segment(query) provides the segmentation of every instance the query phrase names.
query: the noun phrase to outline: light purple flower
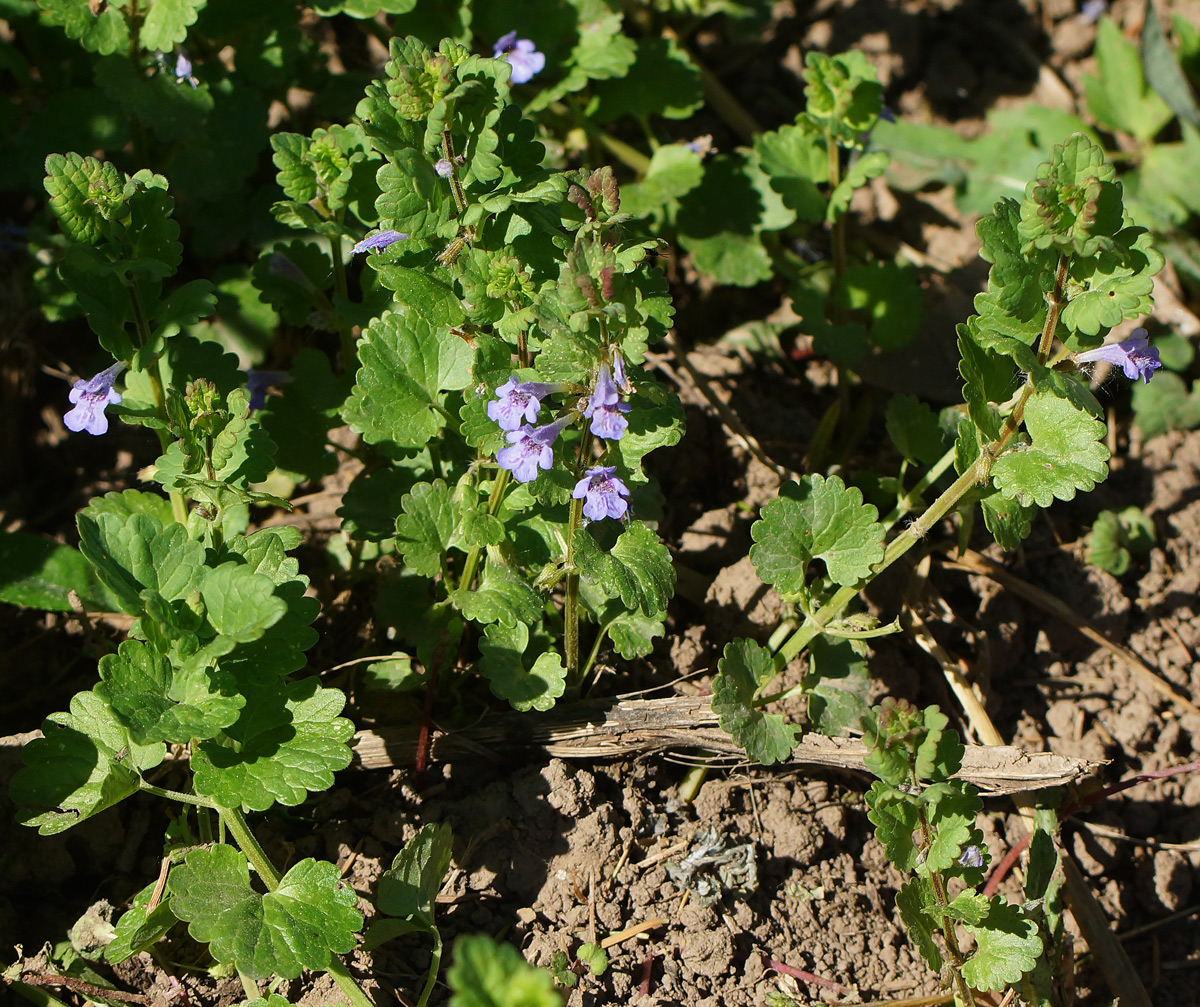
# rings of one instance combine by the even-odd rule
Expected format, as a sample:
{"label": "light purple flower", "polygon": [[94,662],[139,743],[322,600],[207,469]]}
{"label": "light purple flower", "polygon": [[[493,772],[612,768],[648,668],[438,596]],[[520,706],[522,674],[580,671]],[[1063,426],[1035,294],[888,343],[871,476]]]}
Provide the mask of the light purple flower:
{"label": "light purple flower", "polygon": [[449,159],[441,158],[435,163],[434,168],[436,174],[443,179],[450,178],[453,173],[453,165]]}
{"label": "light purple flower", "polygon": [[628,509],[627,499],[629,491],[623,480],[614,475],[616,469],[612,466],[597,466],[586,470],[584,477],[579,480],[572,492],[572,498],[585,500],[582,510],[584,516],[595,522],[608,517],[619,520],[624,517]]}
{"label": "light purple flower", "polygon": [[625,364],[622,356],[618,353],[613,355],[613,370],[612,368],[614,382],[620,391],[627,394],[632,391],[632,386],[626,374]]}
{"label": "light purple flower", "polygon": [[197,79],[193,74],[193,66],[185,50],[181,48],[177,52],[174,70],[174,74],[178,82],[186,82],[190,84],[193,89],[197,89],[199,83]]}
{"label": "light purple flower", "polygon": [[1107,0],[1087,0],[1081,6],[1079,19],[1082,24],[1089,25],[1097,22],[1107,9]]}
{"label": "light purple flower", "polygon": [[594,436],[612,440],[620,439],[629,425],[622,414],[630,410],[629,404],[620,401],[618,388],[614,382],[609,364],[601,364],[595,388],[582,414],[592,419],[590,430]]}
{"label": "light purple flower", "polygon": [[970,868],[979,868],[983,866],[984,860],[983,854],[979,847],[974,845],[969,845],[964,849],[957,862],[961,865]]}
{"label": "light purple flower", "polygon": [[514,84],[524,84],[545,67],[545,55],[537,51],[533,42],[527,39],[518,39],[515,29],[497,41],[494,46],[494,58],[507,61],[512,68],[510,81]]}
{"label": "light purple flower", "polygon": [[570,421],[569,414],[550,424],[536,428],[525,425],[506,434],[510,445],[497,452],[497,461],[500,467],[509,470],[519,482],[528,483],[537,478],[538,469],[549,470],[553,464],[552,446],[557,437]]}
{"label": "light purple flower", "polygon": [[85,430],[92,435],[99,436],[107,432],[109,425],[105,412],[107,405],[122,402],[122,396],[113,389],[114,380],[127,366],[122,362],[118,362],[88,380],[77,380],[69,393],[69,400],[75,406],[64,415],[64,423],[69,430],[76,432]]}
{"label": "light purple flower", "polygon": [[517,430],[523,423],[533,423],[537,418],[542,397],[557,389],[556,385],[533,382],[521,382],[512,377],[496,389],[497,401],[490,401],[487,406],[487,415],[505,431]]}
{"label": "light purple flower", "polygon": [[351,250],[351,254],[355,255],[365,252],[383,250],[398,241],[409,238],[409,234],[388,229],[379,232],[364,239],[356,244]]}
{"label": "light purple flower", "polygon": [[1129,339],[1074,355],[1076,363],[1089,363],[1103,360],[1115,366],[1120,366],[1129,380],[1141,377],[1144,383],[1148,383],[1154,371],[1162,366],[1157,348],[1149,346],[1146,329],[1140,327],[1132,331]]}
{"label": "light purple flower", "polygon": [[249,408],[251,412],[264,408],[267,391],[274,386],[285,384],[291,380],[291,376],[288,372],[280,371],[258,370],[250,368],[246,370],[246,389],[249,395]]}

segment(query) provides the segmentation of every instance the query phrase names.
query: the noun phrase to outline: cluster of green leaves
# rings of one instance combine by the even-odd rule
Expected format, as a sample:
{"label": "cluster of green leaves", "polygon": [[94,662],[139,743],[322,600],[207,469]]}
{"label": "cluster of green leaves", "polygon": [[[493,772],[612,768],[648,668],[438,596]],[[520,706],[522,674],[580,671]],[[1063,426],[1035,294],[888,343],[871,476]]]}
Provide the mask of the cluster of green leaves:
{"label": "cluster of green leaves", "polygon": [[[872,345],[885,350],[906,346],[921,325],[921,295],[915,271],[898,264],[851,256],[846,251],[845,219],[853,194],[883,172],[890,158],[882,149],[864,149],[883,112],[882,89],[871,66],[859,51],[831,56],[810,51],[805,63],[805,107],[793,123],[755,135],[751,149],[709,156],[695,145],[664,145],[655,150],[643,177],[627,190],[629,208],[651,218],[660,229],[673,229],[697,270],[724,284],[750,286],[782,273],[795,278],[789,292],[818,353],[844,365],[857,363]],[[831,254],[807,261],[792,249],[828,242]]]}
{"label": "cluster of green leaves", "polygon": [[556,983],[570,989],[576,986],[583,975],[599,977],[608,969],[608,954],[600,945],[588,942],[581,945],[572,957],[562,950],[555,952],[552,958],[550,969]]}
{"label": "cluster of green leaves", "polygon": [[[1096,145],[1079,132],[1053,150],[1050,160],[1040,165],[1021,202],[1003,198],[977,226],[983,258],[991,263],[987,290],[974,299],[976,313],[957,329],[965,405],[940,417],[911,397],[898,396],[888,404],[887,430],[906,461],[899,480],[880,481],[876,489],[896,492],[896,507],[884,523],[857,487],[847,487],[839,477],[804,476],[799,484],[787,483],[754,524],[751,557],[760,578],[798,605],[803,621],[793,640],[774,653],[749,640],[728,644],[714,683],[714,707],[724,728],[757,760],[769,763],[787,758],[798,728],[781,715],[763,711],[770,702],[808,691],[810,721],[819,730],[837,732],[857,723],[866,671],[857,650],[863,637],[886,630],[838,619],[848,600],[952,506],[960,510],[962,540],[969,536],[977,503],[989,532],[1004,548],[1016,547],[1029,532],[1035,509],[1089,490],[1106,477],[1108,456],[1101,408],[1067,354],[1100,346],[1111,327],[1149,312],[1154,273],[1164,264],[1146,229],[1134,225],[1122,205],[1122,187]],[[911,506],[902,484],[908,461],[935,463],[952,431],[952,460],[961,476],[942,503],[885,545],[888,529]],[[810,647],[810,672],[799,685],[774,696],[765,694],[777,675],[804,644]]]}
{"label": "cluster of green leaves", "polygon": [[[570,491],[595,455],[576,403],[587,396],[600,367],[621,358],[629,367],[629,429],[603,456],[634,493],[635,510],[652,514],[656,503],[641,463],[647,453],[681,436],[681,411],[676,399],[639,367],[647,345],[664,333],[672,314],[662,278],[642,264],[655,243],[629,235],[612,171],[555,172],[543,166],[544,148],[509,96],[509,66],[445,40],[435,52],[413,37],[393,40],[385,79],[368,87],[355,124],[304,137],[281,133],[273,139],[285,200],[274,207],[279,220],[326,235],[335,246],[362,224],[408,236],[369,258],[363,307],[308,284],[334,316],[367,320],[357,350],[361,365],[340,414],[373,449],[372,461],[347,492],[343,511],[350,533],[404,558],[401,574],[384,587],[384,615],[428,670],[451,665],[469,623],[480,635],[478,666],[496,694],[519,709],[547,709],[565,689],[568,663],[558,653],[562,622],[546,601],[564,578],[578,577],[579,612],[626,657],[647,653],[660,628],[675,580],[667,551],[642,519],[621,530],[581,525]],[[530,483],[514,487],[493,461],[506,436],[485,413],[496,388],[512,376],[559,385],[574,422],[555,446],[560,462]],[[336,265],[312,242],[297,241],[274,251],[308,276],[336,274]],[[302,390],[294,381],[267,411],[266,429]],[[434,171],[439,160],[450,166],[448,178]]]}
{"label": "cluster of green leaves", "polygon": [[991,263],[987,290],[975,297],[975,314],[958,330],[966,414],[959,425],[955,463],[961,473],[976,464],[981,479],[972,497],[980,503],[987,528],[1001,545],[1011,549],[1028,534],[1035,507],[1048,507],[1054,499],[1068,500],[1106,478],[1108,454],[1101,407],[1071,365],[1052,366],[1066,354],[1050,355],[1055,342],[1074,353],[1100,346],[1111,327],[1149,313],[1154,276],[1164,264],[1146,229],[1133,224],[1122,203],[1122,187],[1100,149],[1082,134],[1076,134],[1053,150],[1020,202],[1005,198],[977,226],[982,256]]}
{"label": "cluster of green leaves", "polygon": [[[1085,100],[1090,123],[1068,112],[1034,105],[994,110],[988,114],[988,129],[976,139],[966,139],[948,128],[908,121],[880,123],[871,136],[872,147],[891,153],[887,177],[892,186],[912,191],[934,182],[954,185],[963,212],[988,214],[998,198],[1022,199],[1022,183],[1042,160],[1044,150],[1058,138],[1079,131],[1099,145],[1102,133],[1119,138],[1122,155],[1120,176],[1131,220],[1154,231],[1156,242],[1187,284],[1200,285],[1200,243],[1193,223],[1200,215],[1200,196],[1191,181],[1200,173],[1200,108],[1194,94],[1200,83],[1200,31],[1179,14],[1170,25],[1171,43],[1152,3],[1148,3],[1139,46],[1126,38],[1115,21],[1106,17],[1098,23],[1095,47],[1097,75],[1085,78]],[[1200,388],[1189,388],[1183,376],[1193,362],[1191,344],[1177,336],[1156,338],[1166,370],[1150,385],[1134,387],[1133,400],[1134,419],[1147,436],[1200,425]]]}
{"label": "cluster of green leaves", "polygon": [[[985,897],[980,891],[989,861],[981,832],[974,825],[982,805],[973,787],[952,777],[960,770],[963,749],[956,733],[947,729],[948,720],[935,706],[920,710],[904,702],[886,701],[870,711],[863,724],[867,768],[878,777],[866,797],[869,817],[890,861],[900,870],[914,875],[897,893],[896,906],[915,945],[928,966],[941,975],[946,966],[973,990],[1002,990],[1035,969],[1043,946],[1037,922],[1021,907],[1009,904],[1002,896]],[[962,953],[959,930],[971,936],[975,945],[973,953]],[[948,890],[952,883],[960,891],[951,898]]]}
{"label": "cluster of green leaves", "polygon": [[[765,694],[785,665],[783,658],[751,640],[737,639],[726,646],[713,685],[713,708],[721,725],[752,758],[765,764],[788,760],[800,726],[788,722],[783,714],[764,712],[764,706],[797,693],[808,693],[808,722],[823,733],[836,735],[857,724],[866,708],[864,699],[869,683],[864,639],[877,632],[872,625],[852,619],[828,625],[811,643],[809,671],[797,688],[772,697]],[[749,555],[760,578],[806,612],[813,612],[836,586],[853,586],[869,578],[874,565],[883,560],[885,531],[874,506],[864,503],[860,489],[846,486],[840,477],[812,475],[784,484],[777,499],[767,503],[750,531],[755,543]],[[826,574],[817,576],[813,561],[819,561]]]}

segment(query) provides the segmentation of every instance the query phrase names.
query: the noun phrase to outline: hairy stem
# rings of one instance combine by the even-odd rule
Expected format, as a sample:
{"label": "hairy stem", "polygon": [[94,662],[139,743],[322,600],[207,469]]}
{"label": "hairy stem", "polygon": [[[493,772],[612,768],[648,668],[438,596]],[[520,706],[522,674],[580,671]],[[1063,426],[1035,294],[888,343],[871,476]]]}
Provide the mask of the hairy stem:
{"label": "hairy stem", "polygon": [[[946,947],[958,999],[968,1007],[976,1007],[973,994],[962,972],[963,958],[953,920],[944,915],[940,918],[943,937]],[[939,871],[930,871],[929,875],[937,905],[944,910],[949,904],[944,878]],[[933,832],[925,811],[922,807],[919,811],[922,847],[928,852],[933,842]],[[914,774],[913,783],[918,785]]]}
{"label": "hairy stem", "polygon": [[139,780],[139,789],[171,801],[189,804],[204,808],[216,809],[218,804],[209,798],[194,794],[190,794],[158,787]]}

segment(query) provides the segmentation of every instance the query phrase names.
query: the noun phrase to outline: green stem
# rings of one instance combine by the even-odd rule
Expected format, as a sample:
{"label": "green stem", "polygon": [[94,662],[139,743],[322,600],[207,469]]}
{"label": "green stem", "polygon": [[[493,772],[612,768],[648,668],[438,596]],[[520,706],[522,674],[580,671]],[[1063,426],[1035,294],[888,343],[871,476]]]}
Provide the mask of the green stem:
{"label": "green stem", "polygon": [[[883,559],[872,571],[871,578],[879,575],[922,539],[939,520],[948,513],[990,468],[991,455],[985,453],[969,468],[915,521],[888,545]],[[792,660],[835,618],[840,615],[859,592],[859,585],[843,586],[823,605],[807,619],[781,648],[775,659],[776,667],[782,669]]]}
{"label": "green stem", "polygon": [[209,798],[158,787],[139,780],[139,789],[171,801],[190,804],[203,808],[216,809],[218,805]]}
{"label": "green stem", "polygon": [[[495,516],[506,490],[511,477],[509,470],[501,469],[496,477],[489,499],[487,513],[491,516]],[[459,583],[461,587],[469,588],[473,580],[479,561],[482,547],[476,546],[469,551],[461,574]]]}
{"label": "green stem", "polygon": [[936,482],[953,463],[955,458],[955,448],[951,447],[929,470],[897,503],[894,509],[880,521],[888,530],[902,517],[911,511],[927,489]]}
{"label": "green stem", "polygon": [[[1035,390],[1031,380],[1027,380],[1011,412],[1006,418],[997,440],[985,446],[976,461],[951,484],[924,513],[888,545],[883,560],[872,570],[871,579],[879,575],[922,539],[942,517],[946,515],[973,486],[985,483],[989,478],[992,463],[1020,428],[1026,404]],[[846,608],[861,589],[858,585],[842,587],[822,606],[808,618],[780,649],[775,658],[776,667],[782,669],[803,650],[814,637]],[[1038,360],[1044,364],[1049,355],[1060,316],[1066,303],[1065,288],[1070,262],[1068,255],[1060,255],[1054,288],[1047,296],[1047,315],[1038,345]],[[947,453],[905,499],[910,499],[937,476],[949,466],[952,452]]]}
{"label": "green stem", "polygon": [[579,573],[574,567],[574,536],[578,531],[582,513],[583,499],[572,499],[569,518],[567,551],[565,561],[567,571],[564,607],[564,645],[567,679],[568,683],[576,684],[580,681],[579,666]]}
{"label": "green stem", "polygon": [[[220,816],[235,841],[268,890],[272,892],[278,888],[282,878],[251,831],[240,809],[217,806]],[[338,956],[332,955],[325,970],[332,977],[353,1007],[375,1007],[359,986]]]}
{"label": "green stem", "polygon": [[[156,354],[145,371],[150,383],[156,412],[163,423],[169,424],[170,420],[167,413],[165,392],[161,375],[161,358]],[[151,337],[149,324],[135,284],[131,283],[128,289],[133,312],[139,350],[147,346]],[[187,510],[185,500],[179,491],[174,490],[169,492],[173,516],[177,523],[187,525]],[[171,443],[171,437],[166,429],[156,430],[162,452],[165,454]]]}
{"label": "green stem", "polygon": [[443,157],[451,164],[451,173],[449,177],[451,188],[457,211],[460,217],[466,212],[468,205],[458,172],[458,166],[454,149],[451,131],[447,129],[442,132],[441,136]]}
{"label": "green stem", "polygon": [[[941,918],[941,928],[948,955],[958,1000],[968,1007],[975,1007],[975,1001],[971,990],[963,974],[963,956],[959,947],[954,922],[944,914]],[[939,871],[930,871],[929,877],[938,907],[944,910],[949,904],[944,878]],[[928,852],[933,843],[933,833],[924,808],[919,808],[919,818],[923,849]],[[919,787],[914,773],[913,785]]]}
{"label": "green stem", "polygon": [[432,931],[434,946],[431,958],[427,980],[416,1007],[425,1007],[435,987],[437,977],[440,970],[440,965],[443,949],[443,943],[439,932],[435,927]]}
{"label": "green stem", "polygon": [[261,992],[257,986],[256,981],[247,975],[239,968],[237,973],[248,1002],[252,1002],[261,999]]}

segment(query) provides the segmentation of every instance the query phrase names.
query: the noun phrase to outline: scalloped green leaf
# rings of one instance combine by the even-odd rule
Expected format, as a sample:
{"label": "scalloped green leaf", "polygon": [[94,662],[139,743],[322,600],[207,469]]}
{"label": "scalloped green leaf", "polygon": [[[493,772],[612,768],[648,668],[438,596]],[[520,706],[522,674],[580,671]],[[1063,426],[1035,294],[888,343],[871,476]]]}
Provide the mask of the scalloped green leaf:
{"label": "scalloped green leaf", "polygon": [[452,856],[452,831],[447,823],[427,823],[409,840],[394,859],[390,868],[381,875],[377,889],[376,906],[379,911],[393,917],[410,918],[416,917],[432,926],[434,916],[435,900],[445,878]]}
{"label": "scalloped green leaf", "polygon": [[454,962],[445,975],[451,992],[450,1007],[561,1007],[562,999],[553,986],[553,980],[549,970],[530,965],[515,948],[507,944],[500,944],[488,935],[461,936],[454,945]]}
{"label": "scalloped green leaf", "polygon": [[934,933],[939,929],[930,910],[937,906],[932,884],[928,878],[914,877],[904,884],[895,896],[895,904],[911,940],[931,970],[940,973],[944,963],[943,956],[934,938]]}
{"label": "scalloped green leaf", "polygon": [[101,681],[95,688],[95,693],[107,701],[114,714],[128,730],[132,740],[143,745],[159,742],[182,744],[214,737],[218,732],[236,721],[245,702],[232,675],[202,662],[189,662],[174,668],[168,659],[138,640],[127,640],[119,646],[117,654],[106,655],[98,662]]}
{"label": "scalloped green leaf", "polygon": [[208,620],[217,633],[241,643],[257,640],[287,613],[287,603],[274,594],[275,585],[271,578],[255,572],[249,565],[230,562],[208,570],[200,590],[205,603]]}
{"label": "scalloped green leaf", "polygon": [[475,589],[461,588],[451,594],[452,601],[467,619],[483,624],[499,623],[507,627],[522,623],[529,625],[536,622],[542,610],[543,600],[525,581],[520,572],[503,561],[497,553],[489,551],[488,561],[479,585]]}
{"label": "scalloped green leaf", "polygon": [[909,795],[881,780],[877,780],[867,794],[868,818],[876,828],[876,837],[885,848],[888,860],[900,871],[910,871],[917,867],[918,860],[918,848],[912,836],[919,824],[919,810]]}
{"label": "scalloped green leaf", "polygon": [[112,205],[123,203],[125,176],[112,164],[72,152],[67,154],[51,154],[46,158],[44,186],[50,197],[49,205],[66,233],[75,241],[88,244],[97,244],[106,233],[107,218],[105,210]]}
{"label": "scalloped green leaf", "polygon": [[1004,903],[1001,897],[994,897],[986,918],[977,924],[963,923],[964,928],[976,939],[976,951],[963,965],[963,976],[972,988],[983,991],[997,991],[1020,981],[1023,975],[1033,969],[1042,951],[1042,942],[1037,925],[1024,914],[1019,907]]}
{"label": "scalloped green leaf", "polygon": [[627,609],[636,609],[649,616],[665,611],[674,589],[675,573],[669,552],[653,531],[640,522],[633,522],[620,536],[610,552],[606,553],[599,548],[589,528],[576,533],[575,556],[581,577],[587,583],[597,585],[608,597],[620,597]]}
{"label": "scalloped green leaf", "polygon": [[618,612],[606,626],[608,634],[614,648],[619,655],[627,660],[647,656],[653,652],[653,640],[664,635],[664,623],[667,613],[657,613],[651,616],[645,616],[639,611],[630,612],[622,610]]}
{"label": "scalloped green leaf", "polygon": [[351,952],[363,918],[355,907],[357,896],[351,887],[340,881],[337,865],[309,858],[296,863],[284,876],[276,889],[264,895],[252,888],[246,857],[232,845],[218,844],[209,849],[195,849],[171,873],[168,881],[174,914],[188,923],[189,932],[196,941],[209,944],[214,959],[236,965],[239,971],[254,979],[298,977],[303,969],[321,970],[328,966],[332,955]]}
{"label": "scalloped green leaf", "polygon": [[889,438],[905,458],[928,465],[934,464],[942,455],[946,447],[938,417],[929,406],[912,395],[903,394],[891,396],[886,407],[885,424]]}
{"label": "scalloped green leaf", "polygon": [[447,420],[443,392],[463,389],[471,385],[472,348],[444,327],[436,328],[418,314],[403,315],[389,310],[367,328],[359,345],[360,365],[352,396],[342,411],[346,421],[362,434],[367,443],[390,442],[402,447],[421,447],[445,427]]}
{"label": "scalloped green leaf", "polygon": [[807,719],[816,730],[827,736],[836,737],[859,728],[867,706],[867,697],[871,682],[866,659],[851,641],[817,635],[808,647],[810,661],[809,672],[803,681],[808,698]]}
{"label": "scalloped green leaf", "polygon": [[877,520],[877,508],[864,503],[861,491],[853,487],[847,488],[840,477],[803,476],[800,483],[788,482],[781,487],[779,497],[764,506],[759,520],[752,526],[751,533],[755,543],[749,554],[760,577],[783,593],[792,594],[803,589],[807,567],[815,558],[823,561],[831,579],[841,585],[853,585],[870,574],[872,566],[883,559],[885,529]]}
{"label": "scalloped green leaf", "polygon": [[789,724],[781,714],[768,714],[754,706],[760,692],[778,674],[771,653],[752,640],[738,639],[726,645],[713,682],[712,710],[717,715],[720,725],[746,752],[748,757],[764,765],[788,761],[801,729],[798,725]]}
{"label": "scalloped green leaf", "polygon": [[139,789],[139,773],[162,763],[166,747],[160,743],[142,746],[133,742],[106,702],[91,691],[77,693],[71,700],[69,713],[54,713],[42,723],[43,737],[28,742],[21,751],[25,767],[14,775],[9,793],[17,807],[16,818],[22,824],[38,828],[40,835],[55,835],[119,802]]}
{"label": "scalloped green leaf", "polygon": [[191,758],[196,790],[223,805],[255,811],[265,810],[277,802],[291,807],[302,803],[310,792],[319,792],[332,786],[334,773],[350,764],[352,753],[347,743],[354,733],[353,723],[338,716],[346,700],[341,691],[322,687],[313,678],[283,684],[275,681],[245,687],[246,705],[239,719],[218,738],[199,743]]}
{"label": "scalloped green leaf", "polygon": [[81,539],[80,550],[95,567],[101,579],[113,592],[125,612],[136,615],[144,612],[140,594],[145,588],[153,589],[169,601],[182,598],[199,585],[203,574],[204,548],[201,543],[189,540],[185,527],[175,523],[164,524],[158,517],[146,512],[119,513],[98,509],[94,501],[76,517]]}
{"label": "scalloped green leaf", "polygon": [[425,577],[433,578],[439,575],[457,523],[456,510],[452,492],[443,480],[438,479],[431,483],[419,483],[401,499],[401,515],[396,520],[396,535],[397,547],[409,568]]}
{"label": "scalloped green leaf", "polygon": [[28,532],[0,532],[0,602],[53,611],[72,611],[70,595],[73,591],[85,610],[95,612],[116,611],[119,607],[118,602],[100,580],[91,564],[77,549]]}
{"label": "scalloped green leaf", "polygon": [[964,848],[973,839],[975,821],[982,804],[977,795],[964,789],[965,785],[957,781],[930,785],[921,794],[922,803],[932,810],[927,813],[933,825],[933,838],[926,851],[925,859],[917,868],[920,873],[947,871],[955,865]]}
{"label": "scalloped green leaf", "polygon": [[110,0],[108,4],[94,6],[80,0],[37,0],[47,24],[61,26],[69,37],[77,39],[86,50],[105,55],[129,48],[129,29],[124,10],[129,4],[129,0]]}
{"label": "scalloped green leaf", "polygon": [[1072,500],[1080,489],[1088,491],[1107,477],[1109,452],[1103,441],[1106,430],[1105,424],[1074,407],[1071,403],[1052,394],[1035,393],[1026,404],[1023,422],[1033,442],[1028,448],[1011,450],[998,458],[993,465],[992,474],[996,487],[1007,497],[1023,505],[1049,506],[1054,499]]}
{"label": "scalloped green leaf", "polygon": [[[486,627],[484,637],[480,642],[481,658],[478,665],[479,670],[489,682],[493,694],[508,701],[513,708],[522,712],[532,709],[543,711],[552,708],[565,689],[566,670],[557,652],[545,650],[538,654],[531,667],[526,669],[524,656],[530,641],[529,627],[519,621],[510,627],[498,622]],[[534,644],[542,648],[549,642],[538,637]]]}
{"label": "scalloped green leaf", "polygon": [[154,0],[142,23],[139,40],[141,46],[147,50],[169,51],[186,40],[188,28],[195,23],[199,12],[206,4],[208,0]]}

